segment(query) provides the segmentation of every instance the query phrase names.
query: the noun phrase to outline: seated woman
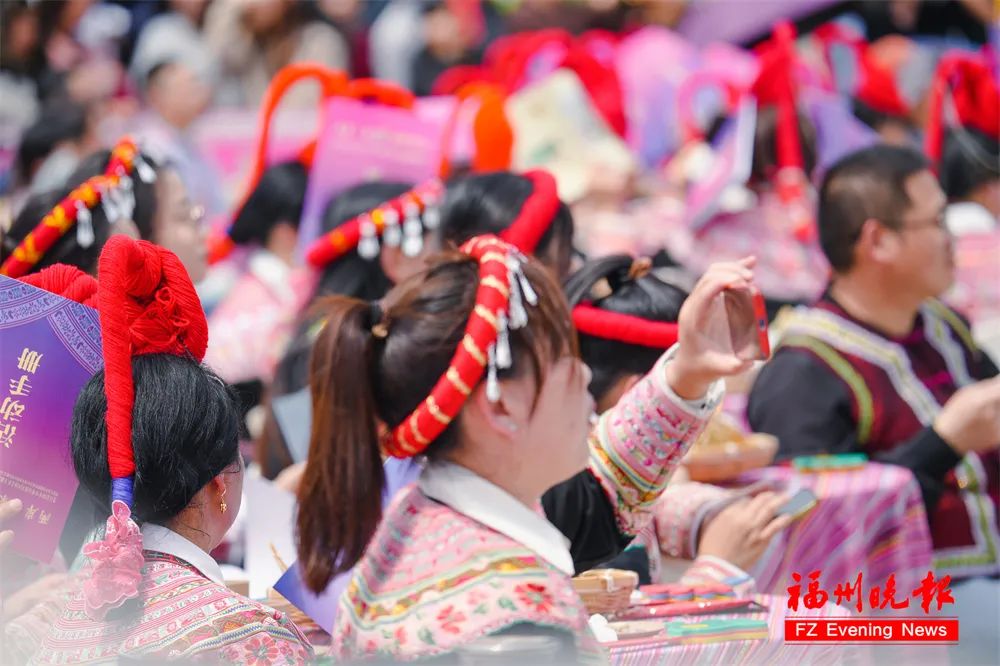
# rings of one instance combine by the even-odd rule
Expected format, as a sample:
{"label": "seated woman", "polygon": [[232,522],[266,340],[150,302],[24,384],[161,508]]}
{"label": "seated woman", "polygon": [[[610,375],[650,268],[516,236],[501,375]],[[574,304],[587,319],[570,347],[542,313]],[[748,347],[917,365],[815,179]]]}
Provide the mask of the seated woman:
{"label": "seated woman", "polygon": [[[682,290],[650,274],[651,261],[618,255],[590,261],[568,279],[565,286],[579,340],[581,357],[591,371],[590,393],[595,398],[599,414],[614,408],[624,395],[654,367],[661,354],[676,343],[681,309],[688,295]],[[636,570],[642,582],[660,582],[660,552],[697,559],[684,575],[683,581],[710,580],[747,588],[754,582],[745,571],[762,555],[771,537],[790,523],[788,517],[776,517],[774,513],[787,498],[765,490],[752,499],[738,500],[699,524],[695,524],[695,513],[710,502],[727,502],[734,491],[695,482],[671,482],[654,506],[654,521],[644,528],[624,553],[601,566]],[[551,503],[554,493],[542,498],[549,516],[560,512]],[[660,518],[679,513],[668,522],[676,529],[658,530]],[[577,516],[578,524],[586,523],[586,516]],[[739,529],[731,529],[735,520],[739,521]],[[620,535],[623,542],[633,535]],[[688,550],[689,539],[696,547]]]}
{"label": "seated woman", "polygon": [[[71,434],[72,457],[80,483],[109,516],[102,539],[84,546],[87,568],[72,583],[65,604],[30,658],[32,663],[99,663],[124,659],[148,661],[206,659],[240,664],[280,658],[287,663],[303,663],[313,652],[298,630],[282,614],[230,591],[209,551],[220,542],[239,510],[244,470],[237,446],[238,416],[228,387],[200,363],[207,345],[207,326],[193,286],[176,255],[145,242],[115,236],[108,241],[99,261],[99,300],[105,368],[87,383],[76,401]],[[23,649],[31,623],[29,616],[7,628]]]}
{"label": "seated woman", "polygon": [[[579,359],[565,299],[548,273],[496,237],[480,237],[465,243],[461,254],[439,257],[426,272],[396,286],[380,303],[337,297],[326,302],[326,324],[318,338],[311,368],[314,422],[308,462],[299,495],[299,563],[309,588],[322,591],[334,576],[353,570],[335,620],[333,654],[340,659],[375,656],[410,659],[446,655],[481,638],[528,625],[556,635],[571,659],[590,651],[586,611],[569,583],[575,568],[564,537],[537,512],[543,492],[597,460],[618,483],[613,494],[626,524],[642,516],[722,395],[720,377],[743,370],[746,363],[711,348],[695,333],[712,299],[725,288],[749,284],[750,270],[739,264],[715,266],[696,287],[680,322],[680,343],[597,424],[588,440],[594,404],[586,389],[590,373]],[[383,452],[399,459],[424,454],[430,461],[417,482],[400,492],[382,517]]]}
{"label": "seated woman", "polygon": [[141,151],[133,141],[125,137],[110,151],[98,151],[84,160],[69,179],[61,191],[35,195],[28,200],[0,246],[0,274],[17,278],[57,263],[73,265],[90,274],[96,274],[98,258],[104,245],[112,235],[120,234],[153,242],[171,251],[179,257],[194,281],[201,280],[206,270],[206,254],[201,226],[202,208],[193,205],[177,172],[167,164],[160,164]]}

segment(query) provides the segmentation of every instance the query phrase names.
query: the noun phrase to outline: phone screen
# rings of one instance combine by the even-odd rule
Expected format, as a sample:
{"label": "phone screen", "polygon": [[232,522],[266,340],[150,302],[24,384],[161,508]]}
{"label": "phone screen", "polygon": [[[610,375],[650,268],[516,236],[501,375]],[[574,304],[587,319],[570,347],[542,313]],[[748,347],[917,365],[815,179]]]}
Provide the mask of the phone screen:
{"label": "phone screen", "polygon": [[806,514],[817,504],[818,500],[815,494],[809,489],[803,488],[790,498],[778,511],[778,515],[788,515],[794,518],[798,518]]}

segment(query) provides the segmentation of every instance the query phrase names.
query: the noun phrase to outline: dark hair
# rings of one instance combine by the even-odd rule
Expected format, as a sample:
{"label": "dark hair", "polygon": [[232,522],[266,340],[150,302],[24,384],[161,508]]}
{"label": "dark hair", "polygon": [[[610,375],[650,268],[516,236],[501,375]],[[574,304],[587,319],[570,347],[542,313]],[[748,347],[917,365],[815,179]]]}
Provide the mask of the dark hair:
{"label": "dark hair", "polygon": [[[24,238],[31,232],[54,207],[74,189],[94,175],[103,174],[110,159],[110,151],[101,151],[86,158],[77,168],[61,190],[33,195],[29,198],[0,244],[0,261],[4,261]],[[91,245],[85,249],[78,243],[75,225],[59,239],[30,271],[35,272],[56,263],[73,265],[88,273],[96,274],[97,260],[104,245],[114,230],[101,204],[90,208],[91,221],[95,238]],[[156,207],[155,183],[144,183],[134,172],[131,177],[135,203],[132,219],[138,228],[141,236],[144,240],[153,240],[153,223]],[[143,157],[156,170],[156,164],[148,156]]]}
{"label": "dark hair", "polygon": [[163,74],[167,73],[171,67],[181,63],[173,58],[167,58],[155,62],[147,68],[146,72],[139,82],[141,86],[143,94],[148,95],[153,86],[157,85],[157,79]]}
{"label": "dark hair", "polygon": [[[533,186],[529,178],[507,171],[466,175],[453,179],[448,184],[441,216],[440,236],[443,242],[458,245],[473,237],[484,234],[498,234],[510,226],[533,191]],[[574,226],[571,211],[561,200],[557,213],[537,246],[534,255],[561,279],[569,272],[572,255]]]}
{"label": "dark hair", "polygon": [[289,224],[298,229],[308,182],[308,170],[300,161],[288,161],[269,166],[263,173],[259,181],[237,214],[229,233],[233,241],[238,244],[255,243],[265,245],[272,228],[281,223]]}
{"label": "dark hair", "polygon": [[[354,251],[324,268],[318,286],[276,368],[270,395],[287,395],[306,387],[309,382],[309,363],[320,322],[312,305],[323,297],[338,294],[369,301],[381,299],[393,285],[377,260],[365,260]],[[345,190],[330,201],[321,222],[321,233],[326,233],[347,221],[411,189],[410,184],[373,182],[361,184]],[[257,452],[263,475],[267,478],[273,478],[293,461],[272,412],[268,409],[263,432],[258,441]]]}
{"label": "dark hair", "polygon": [[951,129],[945,137],[940,177],[942,185],[950,200],[961,200],[969,197],[978,187],[1000,178],[1000,142],[973,128]]}
{"label": "dark hair", "polygon": [[[777,128],[778,120],[778,110],[776,106],[762,106],[758,112],[754,140],[751,182],[761,182],[770,179],[778,167]],[[798,119],[798,131],[802,154],[804,170],[808,177],[817,165],[817,136],[815,127],[809,118],[800,111],[797,115]]]}
{"label": "dark hair", "polygon": [[[687,296],[685,291],[650,274],[633,277],[634,259],[627,255],[614,255],[589,261],[566,281],[564,290],[571,307],[584,302],[603,310],[638,317],[649,321],[673,323],[678,320],[680,309]],[[621,377],[628,375],[644,375],[650,371],[665,350],[596,337],[578,331],[581,357],[591,370],[590,392],[599,403]]]}
{"label": "dark hair", "polygon": [[[132,366],[135,395],[132,431],[135,466],[133,514],[138,521],[166,525],[189,505],[196,494],[214,477],[238,460],[238,414],[231,391],[212,371],[190,359],[167,354],[150,354],[133,358]],[[74,406],[71,434],[71,449],[77,478],[107,517],[110,513],[111,481],[107,455],[106,403],[103,371],[99,371],[83,388]]]}
{"label": "dark hair", "polygon": [[51,105],[43,109],[39,117],[24,133],[18,146],[16,161],[18,176],[22,182],[29,183],[37,167],[64,141],[81,139],[87,131],[87,109],[78,103],[68,102],[64,104]]}
{"label": "dark hair", "polygon": [[[379,444],[379,424],[394,429],[423,401],[446,370],[461,340],[474,304],[479,281],[477,264],[466,256],[452,253],[440,257],[428,270],[391,289],[381,304],[388,335],[382,339],[373,335],[369,302],[345,297],[332,297],[323,303],[327,323],[317,339],[311,363],[313,422],[308,464],[300,487],[298,525],[299,555],[307,585],[315,591],[324,589],[332,577],[348,570],[360,559],[381,517],[381,497],[385,483]],[[568,349],[577,350],[565,299],[548,273],[532,260],[523,269],[538,294],[538,306],[528,308],[528,326],[509,333],[515,366],[508,372],[520,376],[530,368],[539,387],[550,362]],[[458,416],[425,452],[432,460],[456,445]]]}
{"label": "dark hair", "polygon": [[892,123],[901,125],[912,131],[914,129],[912,121],[905,116],[887,113],[874,108],[855,98],[852,102],[852,109],[854,116],[869,127],[876,131],[881,131],[885,125]]}
{"label": "dark hair", "polygon": [[835,271],[850,270],[854,261],[854,248],[866,220],[874,219],[891,228],[898,228],[898,218],[912,203],[905,189],[905,183],[912,175],[930,168],[927,160],[922,154],[911,148],[879,144],[850,153],[833,165],[826,173],[820,191],[817,216],[821,248]]}

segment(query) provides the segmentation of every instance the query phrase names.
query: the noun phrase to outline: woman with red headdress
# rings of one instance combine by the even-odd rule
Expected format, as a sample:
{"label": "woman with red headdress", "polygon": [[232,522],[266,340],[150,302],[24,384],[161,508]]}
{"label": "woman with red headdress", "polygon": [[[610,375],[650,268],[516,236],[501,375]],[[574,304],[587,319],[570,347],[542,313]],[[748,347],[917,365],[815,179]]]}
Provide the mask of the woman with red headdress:
{"label": "woman with red headdress", "polygon": [[236,594],[225,586],[219,566],[208,553],[220,542],[239,511],[244,468],[238,450],[238,417],[230,390],[201,363],[207,344],[207,324],[188,274],[175,255],[146,242],[115,236],[108,241],[100,259],[98,297],[105,368],[87,383],[76,400],[71,437],[72,458],[81,485],[103,509],[107,522],[99,540],[84,545],[85,569],[73,583],[64,608],[31,657],[31,663],[104,662],[121,659],[170,660],[205,659],[235,663],[301,663],[311,657],[311,648],[296,628],[282,614]]}
{"label": "woman with red headdress", "polygon": [[[428,271],[399,284],[377,303],[341,297],[326,302],[326,320],[312,358],[313,424],[308,464],[299,494],[299,564],[309,588],[323,591],[332,578],[354,568],[334,623],[334,655],[346,659],[375,656],[412,659],[450,654],[484,638],[533,626],[569,661],[591,652],[586,613],[569,580],[575,569],[564,536],[537,511],[545,490],[585,469],[589,457],[605,467],[607,477],[619,474],[617,486],[607,491],[623,509],[620,521],[642,524],[647,503],[654,498],[720,398],[722,376],[743,370],[746,363],[710,348],[695,333],[712,300],[723,288],[745,286],[752,275],[745,264],[718,265],[699,283],[680,318],[680,341],[589,435],[593,401],[587,392],[589,373],[579,360],[566,302],[551,275],[508,243],[487,235],[466,242],[459,253],[435,259]],[[402,490],[382,517],[383,455],[405,459],[420,455],[429,460],[417,483]]]}

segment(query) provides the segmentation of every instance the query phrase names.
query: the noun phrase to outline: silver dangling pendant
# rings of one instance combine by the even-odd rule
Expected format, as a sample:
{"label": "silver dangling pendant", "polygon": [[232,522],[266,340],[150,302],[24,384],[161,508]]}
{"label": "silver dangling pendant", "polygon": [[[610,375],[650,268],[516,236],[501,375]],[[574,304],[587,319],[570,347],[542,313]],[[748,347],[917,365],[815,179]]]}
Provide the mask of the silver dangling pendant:
{"label": "silver dangling pendant", "polygon": [[375,225],[369,217],[365,216],[361,221],[360,226],[360,237],[358,245],[358,253],[361,258],[368,260],[372,260],[378,256],[379,252],[379,245],[376,233]]}
{"label": "silver dangling pendant", "polygon": [[402,232],[399,225],[399,216],[397,211],[391,207],[381,210],[384,221],[383,235],[382,236],[384,244],[389,247],[399,247],[402,241]]}
{"label": "silver dangling pendant", "polygon": [[488,369],[486,391],[487,399],[492,403],[498,402],[500,398],[500,390],[497,369],[495,345],[491,344],[488,349]]}
{"label": "silver dangling pendant", "polygon": [[430,230],[437,229],[440,225],[440,210],[434,205],[429,204],[425,209],[423,215],[423,222],[425,227]]}
{"label": "silver dangling pendant", "polygon": [[497,317],[498,325],[498,336],[496,346],[497,351],[496,356],[496,363],[498,368],[503,369],[509,369],[512,365],[512,354],[509,340],[508,323],[507,317],[503,312],[499,312]]}
{"label": "silver dangling pendant", "polygon": [[115,196],[115,192],[114,188],[107,188],[102,190],[101,202],[104,212],[109,224],[115,224],[119,218],[120,212]]}
{"label": "silver dangling pendant", "polygon": [[424,248],[424,225],[420,223],[420,214],[416,206],[412,203],[408,203],[406,207],[406,219],[403,223],[403,254],[409,257],[416,257]]}
{"label": "silver dangling pendant", "polygon": [[76,203],[77,211],[76,219],[77,235],[77,242],[81,248],[87,249],[93,245],[96,240],[90,211],[83,202],[79,201]]}
{"label": "silver dangling pendant", "polygon": [[133,184],[132,179],[125,175],[121,180],[118,187],[119,196],[116,200],[119,209],[120,219],[132,220],[135,206],[135,201]]}
{"label": "silver dangling pendant", "polygon": [[508,270],[508,279],[510,291],[510,296],[508,304],[508,309],[510,316],[510,327],[514,329],[520,329],[527,325],[528,321],[527,313],[524,306],[519,282],[514,272]]}
{"label": "silver dangling pendant", "polygon": [[513,273],[516,278],[525,301],[532,306],[536,306],[538,301],[537,295],[523,271],[523,262],[527,260],[519,253],[508,258],[508,268]]}
{"label": "silver dangling pendant", "polygon": [[147,184],[153,183],[156,179],[156,174],[152,167],[145,161],[141,154],[137,154],[134,165],[136,173],[143,182]]}

